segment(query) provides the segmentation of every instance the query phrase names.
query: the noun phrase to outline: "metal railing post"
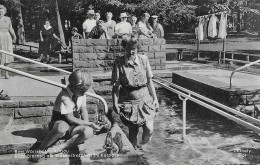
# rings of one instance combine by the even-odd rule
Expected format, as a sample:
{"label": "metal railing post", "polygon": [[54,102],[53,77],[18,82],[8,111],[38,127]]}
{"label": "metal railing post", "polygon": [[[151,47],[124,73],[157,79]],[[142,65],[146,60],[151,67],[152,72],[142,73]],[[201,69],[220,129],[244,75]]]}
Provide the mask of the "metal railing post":
{"label": "metal railing post", "polygon": [[189,99],[185,98],[182,98],[179,94],[178,96],[182,101],[182,113],[183,111],[182,116],[183,120],[183,124],[182,139],[184,143],[186,139],[186,104],[187,106],[186,101]]}
{"label": "metal railing post", "polygon": [[252,65],[256,64],[260,62],[260,58],[259,60],[257,60],[248,64],[245,65],[241,67],[236,69],[233,71],[232,72],[230,76],[230,89],[232,89],[232,78],[235,72],[239,71]]}

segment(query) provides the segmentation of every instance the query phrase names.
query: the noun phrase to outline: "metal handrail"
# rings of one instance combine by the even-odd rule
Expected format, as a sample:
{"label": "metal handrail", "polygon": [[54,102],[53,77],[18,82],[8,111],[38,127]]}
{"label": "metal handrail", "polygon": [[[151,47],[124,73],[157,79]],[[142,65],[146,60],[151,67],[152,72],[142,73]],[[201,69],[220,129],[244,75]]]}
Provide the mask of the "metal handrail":
{"label": "metal handrail", "polygon": [[256,64],[260,62],[260,58],[259,60],[252,62],[241,67],[236,69],[233,71],[232,72],[230,78],[230,89],[232,89],[232,78],[235,72],[239,71],[252,65]]}
{"label": "metal handrail", "polygon": [[172,83],[157,76],[154,76],[154,78],[158,79],[167,83],[171,86],[180,90],[196,97],[197,97],[197,98],[212,104],[213,105],[218,106],[220,108],[224,109],[229,112],[244,118],[251,121],[252,122],[256,124],[260,125],[260,120],[257,119],[240,112],[234,109],[224,105],[218,102],[208,98],[199,94],[182,87],[178,85]]}
{"label": "metal handrail", "polygon": [[[63,84],[55,82],[55,81],[50,80],[37,76],[27,73],[14,69],[10,68],[6,66],[0,65],[0,69],[4,69],[3,70],[15,73],[29,78],[42,82],[58,87],[63,88],[67,88],[67,86]],[[85,95],[96,98],[102,101],[105,110],[104,110],[107,115],[108,112],[108,106],[105,100],[100,96],[92,93],[86,92],[85,91]]]}
{"label": "metal handrail", "polygon": [[[215,105],[214,102],[209,102],[213,104],[213,105],[211,105],[200,100],[199,99],[192,96],[191,95],[193,92],[186,94],[181,91],[179,90],[181,89],[175,89],[168,86],[158,81],[153,79],[153,83],[154,82],[160,85],[166,89],[179,95],[180,98],[183,102],[183,131],[182,138],[185,142],[186,136],[186,102],[188,99],[196,103],[213,111],[221,115],[238,123],[256,132],[256,133],[260,133],[260,128],[256,126],[251,123],[245,121],[230,114],[218,108],[213,106],[214,105]],[[224,105],[222,105],[222,108],[225,110],[229,111],[230,108]],[[245,115],[241,115],[242,113],[237,111],[237,114],[240,114],[241,117]],[[197,94],[197,96],[201,96],[202,95]],[[258,125],[260,122],[259,120]]]}
{"label": "metal handrail", "polygon": [[0,53],[8,54],[9,55],[23,60],[31,62],[37,64],[50,68],[58,71],[63,72],[67,74],[71,74],[71,72],[58,68],[52,66],[48,64],[43,64],[45,63],[38,62],[34,60],[29,59],[15,54],[2,50],[0,50]]}

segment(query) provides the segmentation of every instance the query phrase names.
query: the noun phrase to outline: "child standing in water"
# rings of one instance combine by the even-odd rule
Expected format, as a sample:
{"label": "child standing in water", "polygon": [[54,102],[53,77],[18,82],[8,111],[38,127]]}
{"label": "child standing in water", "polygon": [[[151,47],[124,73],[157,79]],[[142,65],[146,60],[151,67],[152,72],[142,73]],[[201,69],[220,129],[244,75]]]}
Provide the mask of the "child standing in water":
{"label": "child standing in water", "polygon": [[[57,97],[54,106],[53,113],[51,121],[49,125],[50,132],[45,138],[41,145],[40,144],[39,150],[46,151],[50,153],[54,151],[61,151],[82,143],[87,139],[93,136],[93,131],[99,131],[103,126],[99,126],[92,122],[89,122],[86,101],[86,97],[85,92],[89,89],[93,82],[91,75],[87,72],[83,70],[75,70],[69,77],[69,84],[66,89],[62,90]],[[61,145],[50,148],[49,147],[60,138],[65,138],[67,141]],[[33,160],[38,161],[39,157]]]}

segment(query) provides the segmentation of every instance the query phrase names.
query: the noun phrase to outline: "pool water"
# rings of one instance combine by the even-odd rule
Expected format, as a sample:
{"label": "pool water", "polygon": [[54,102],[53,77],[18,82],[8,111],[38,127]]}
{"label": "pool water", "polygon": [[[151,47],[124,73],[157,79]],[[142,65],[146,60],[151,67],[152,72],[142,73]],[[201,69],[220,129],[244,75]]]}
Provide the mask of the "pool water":
{"label": "pool water", "polygon": [[[187,139],[184,144],[182,140],[182,104],[177,95],[163,90],[157,91],[160,105],[160,111],[155,118],[153,138],[150,143],[145,147],[145,151],[141,152],[142,157],[147,164],[155,165],[166,164],[236,164],[240,163],[247,164],[256,164],[260,163],[260,136],[240,125],[217,114],[195,104],[191,102],[187,101]],[[128,131],[127,127],[123,125],[117,115],[114,115],[115,119],[124,132],[128,135]],[[142,131],[138,132],[141,136]],[[140,135],[138,139],[142,139]]]}

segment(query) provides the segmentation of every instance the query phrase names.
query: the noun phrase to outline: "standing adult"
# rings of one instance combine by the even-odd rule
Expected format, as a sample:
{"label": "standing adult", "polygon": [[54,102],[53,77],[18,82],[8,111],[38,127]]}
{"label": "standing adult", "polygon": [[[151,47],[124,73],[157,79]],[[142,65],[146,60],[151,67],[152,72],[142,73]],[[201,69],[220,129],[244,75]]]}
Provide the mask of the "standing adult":
{"label": "standing adult", "polygon": [[154,117],[159,106],[154,86],[152,80],[153,74],[147,56],[139,54],[137,54],[138,41],[136,37],[132,35],[125,47],[126,52],[124,56],[118,58],[114,63],[112,74],[112,78],[111,83],[113,86],[112,94],[113,100],[113,104],[115,112],[119,114],[122,121],[129,129],[129,139],[133,146],[137,149],[141,146],[138,145],[137,138],[138,132],[140,127],[143,127],[142,142],[143,145],[149,142],[151,138],[153,130],[154,121]]}
{"label": "standing adult", "polygon": [[143,13],[143,14],[140,21],[137,23],[138,33],[139,34],[139,38],[152,38],[153,36],[152,29],[150,25],[149,26],[148,21],[150,17],[151,16],[147,13]]}
{"label": "standing adult", "polygon": [[115,33],[115,29],[116,23],[113,19],[112,21],[113,14],[111,12],[107,12],[106,14],[107,22],[104,23],[104,27],[106,28],[108,35],[108,37],[109,39],[113,37]]}
{"label": "standing adult", "polygon": [[96,12],[94,18],[96,21],[100,20],[101,17],[99,12]]}
{"label": "standing adult", "polygon": [[41,49],[41,55],[39,59],[37,59],[41,62],[43,62],[46,58],[47,63],[50,63],[50,54],[52,41],[53,37],[59,40],[59,39],[54,32],[54,30],[50,24],[50,21],[48,20],[46,20],[44,25],[43,26],[40,31],[40,38],[41,42],[40,47],[41,45],[40,51]]}
{"label": "standing adult", "polygon": [[159,23],[158,22],[158,16],[154,15],[152,17],[153,22],[152,23],[153,32],[156,36],[158,38],[164,38],[164,30],[161,24]]}
{"label": "standing adult", "polygon": [[83,36],[86,40],[89,36],[89,34],[93,28],[94,27],[96,26],[96,20],[94,18],[95,14],[94,10],[89,10],[88,13],[88,19],[85,20],[83,24]]}
{"label": "standing adult", "polygon": [[130,22],[132,27],[132,32],[136,37],[138,35],[137,30],[137,26],[136,21],[137,23],[137,17],[135,16],[131,16]]}
{"label": "standing adult", "polygon": [[120,16],[121,22],[116,25],[115,28],[115,35],[120,38],[124,38],[122,37],[132,34],[132,27],[130,23],[126,21],[128,17],[126,13],[121,13]]}
{"label": "standing adult", "polygon": [[[3,15],[5,15],[7,11],[5,6],[1,5],[0,6],[0,49],[8,52],[13,53],[13,49],[12,42],[15,42],[16,40],[16,36],[12,26],[10,18],[6,16]],[[0,54],[0,64],[3,65],[13,62],[14,60],[13,56],[8,55],[1,53]],[[1,78],[2,76],[3,75],[7,80],[9,77],[9,75],[7,71],[3,72],[3,74],[1,70],[0,75]]]}

